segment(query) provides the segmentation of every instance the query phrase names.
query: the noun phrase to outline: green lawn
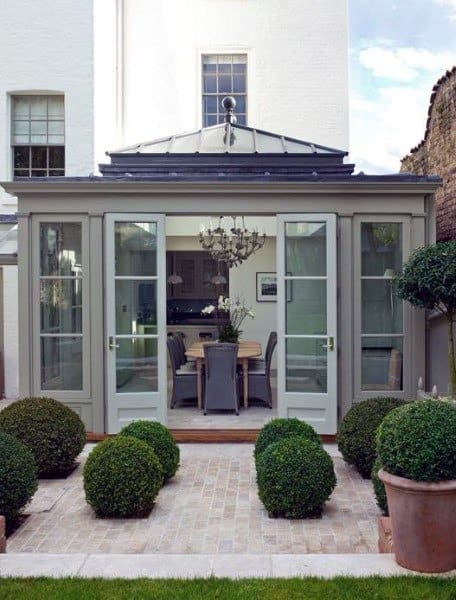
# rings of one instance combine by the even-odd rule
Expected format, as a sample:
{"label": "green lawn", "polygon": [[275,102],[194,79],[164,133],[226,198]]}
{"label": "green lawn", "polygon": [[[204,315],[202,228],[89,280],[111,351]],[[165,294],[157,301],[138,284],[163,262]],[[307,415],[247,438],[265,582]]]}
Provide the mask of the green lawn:
{"label": "green lawn", "polygon": [[24,598],[28,600],[47,599],[71,600],[114,599],[137,600],[141,599],[180,600],[209,599],[226,600],[294,600],[445,600],[456,600],[456,579],[420,577],[374,578],[361,579],[339,578],[326,581],[315,579],[270,579],[266,580],[250,579],[235,581],[224,579],[166,580],[109,580],[57,579],[0,579],[0,596],[1,600]]}

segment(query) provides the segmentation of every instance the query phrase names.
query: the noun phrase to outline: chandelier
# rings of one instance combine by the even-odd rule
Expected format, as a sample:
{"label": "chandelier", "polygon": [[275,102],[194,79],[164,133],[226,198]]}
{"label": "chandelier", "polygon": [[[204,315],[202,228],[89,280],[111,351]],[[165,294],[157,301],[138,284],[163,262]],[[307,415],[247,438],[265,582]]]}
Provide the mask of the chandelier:
{"label": "chandelier", "polygon": [[219,262],[223,262],[227,264],[228,268],[242,264],[250,256],[255,252],[263,247],[266,239],[266,233],[261,234],[255,229],[251,231],[245,227],[244,216],[240,217],[241,221],[241,226],[236,225],[238,217],[233,216],[233,226],[229,229],[225,229],[222,225],[223,217],[219,217],[218,227],[212,228],[212,223],[210,228],[202,227],[199,234],[199,241],[203,249],[209,251],[212,257]]}

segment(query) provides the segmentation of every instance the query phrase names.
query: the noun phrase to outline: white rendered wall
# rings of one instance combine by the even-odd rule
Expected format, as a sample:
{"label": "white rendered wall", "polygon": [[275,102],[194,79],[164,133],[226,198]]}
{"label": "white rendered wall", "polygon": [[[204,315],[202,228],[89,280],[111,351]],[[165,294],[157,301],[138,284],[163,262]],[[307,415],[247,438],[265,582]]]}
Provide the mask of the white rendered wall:
{"label": "white rendered wall", "polygon": [[[86,175],[94,171],[93,90],[93,0],[38,0],[0,0],[0,15],[3,26],[0,38],[0,180],[11,180],[10,95],[16,93],[57,92],[65,96],[66,175]],[[15,212],[15,201],[5,202],[1,212]]]}
{"label": "white rendered wall", "polygon": [[348,77],[347,0],[153,0],[124,0],[125,8],[123,63],[123,142],[129,144],[201,127],[201,104],[200,65],[202,53],[239,52],[248,53],[248,125],[343,149],[348,149]]}

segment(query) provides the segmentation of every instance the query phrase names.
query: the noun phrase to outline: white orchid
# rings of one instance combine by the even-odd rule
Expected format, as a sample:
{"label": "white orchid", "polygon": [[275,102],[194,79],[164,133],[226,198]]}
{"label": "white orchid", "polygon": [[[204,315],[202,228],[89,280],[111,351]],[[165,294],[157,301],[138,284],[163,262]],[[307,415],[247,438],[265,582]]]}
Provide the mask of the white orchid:
{"label": "white orchid", "polygon": [[209,305],[202,309],[201,313],[205,315],[208,315],[213,313],[216,309],[217,308],[213,305]]}

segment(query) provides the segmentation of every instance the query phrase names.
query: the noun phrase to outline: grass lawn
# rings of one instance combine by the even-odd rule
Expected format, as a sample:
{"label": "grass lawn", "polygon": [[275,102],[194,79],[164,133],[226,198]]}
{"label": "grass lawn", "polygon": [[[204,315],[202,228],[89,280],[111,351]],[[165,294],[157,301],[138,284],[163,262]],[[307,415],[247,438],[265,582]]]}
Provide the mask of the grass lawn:
{"label": "grass lawn", "polygon": [[47,599],[82,600],[91,599],[135,599],[191,600],[198,599],[237,600],[294,600],[434,600],[456,600],[456,579],[420,577],[405,577],[385,578],[373,577],[364,579],[338,578],[326,581],[314,578],[304,579],[247,579],[236,581],[225,579],[165,580],[151,580],[139,579],[135,580],[33,579],[0,579],[0,596],[1,600],[24,598],[28,600]]}

